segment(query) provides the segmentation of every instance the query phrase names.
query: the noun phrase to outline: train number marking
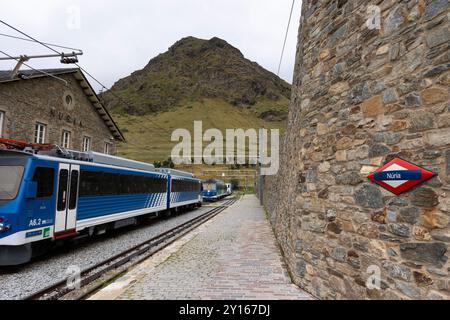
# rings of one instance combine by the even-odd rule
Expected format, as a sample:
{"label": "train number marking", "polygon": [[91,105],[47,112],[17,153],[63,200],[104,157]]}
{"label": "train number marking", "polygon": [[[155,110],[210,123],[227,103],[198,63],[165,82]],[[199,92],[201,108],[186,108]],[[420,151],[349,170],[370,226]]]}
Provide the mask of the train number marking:
{"label": "train number marking", "polygon": [[44,223],[41,222],[43,222],[42,219],[30,219],[29,223],[29,227],[35,227],[40,226]]}

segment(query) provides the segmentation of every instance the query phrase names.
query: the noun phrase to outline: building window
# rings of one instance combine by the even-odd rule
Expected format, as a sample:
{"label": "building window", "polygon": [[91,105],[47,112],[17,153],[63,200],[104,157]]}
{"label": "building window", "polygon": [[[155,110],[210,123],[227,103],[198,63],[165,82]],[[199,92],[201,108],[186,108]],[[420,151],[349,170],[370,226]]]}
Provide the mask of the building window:
{"label": "building window", "polygon": [[104,153],[108,155],[110,154],[111,150],[111,144],[109,143],[105,143]]}
{"label": "building window", "polygon": [[45,142],[46,129],[46,125],[41,123],[37,123],[35,126],[35,143],[40,144],[44,144]]}
{"label": "building window", "polygon": [[63,95],[62,100],[63,98],[63,104],[66,108],[71,109],[74,105],[75,100],[73,94],[70,92],[65,92]]}
{"label": "building window", "polygon": [[91,138],[89,137],[84,137],[83,140],[83,152],[86,152],[91,151]]}
{"label": "building window", "polygon": [[0,111],[0,138],[3,137],[3,129],[4,125],[5,113],[2,111]]}
{"label": "building window", "polygon": [[70,147],[70,143],[71,133],[69,131],[63,130],[62,139],[62,147],[66,149],[69,149]]}
{"label": "building window", "polygon": [[71,95],[66,95],[65,99],[67,106],[71,106],[73,102],[73,99]]}

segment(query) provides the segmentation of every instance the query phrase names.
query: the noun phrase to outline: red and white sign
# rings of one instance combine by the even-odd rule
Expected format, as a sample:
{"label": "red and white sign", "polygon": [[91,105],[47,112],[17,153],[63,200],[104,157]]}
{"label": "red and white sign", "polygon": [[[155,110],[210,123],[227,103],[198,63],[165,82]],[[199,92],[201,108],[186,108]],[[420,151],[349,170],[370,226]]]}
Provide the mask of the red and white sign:
{"label": "red and white sign", "polygon": [[399,195],[415,186],[424,182],[434,177],[436,174],[404,160],[399,158],[396,158],[375,172],[369,175],[368,178],[379,185],[388,190],[396,195]]}

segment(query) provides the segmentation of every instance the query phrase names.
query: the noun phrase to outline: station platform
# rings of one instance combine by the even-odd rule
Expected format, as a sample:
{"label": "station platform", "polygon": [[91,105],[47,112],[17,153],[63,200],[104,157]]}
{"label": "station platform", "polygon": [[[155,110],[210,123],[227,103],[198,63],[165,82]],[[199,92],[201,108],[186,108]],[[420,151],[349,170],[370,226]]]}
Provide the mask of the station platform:
{"label": "station platform", "polygon": [[291,282],[269,222],[266,217],[264,210],[255,196],[247,195],[225,211],[137,266],[125,275],[90,298],[92,300],[227,300],[310,300],[314,298],[300,289]]}

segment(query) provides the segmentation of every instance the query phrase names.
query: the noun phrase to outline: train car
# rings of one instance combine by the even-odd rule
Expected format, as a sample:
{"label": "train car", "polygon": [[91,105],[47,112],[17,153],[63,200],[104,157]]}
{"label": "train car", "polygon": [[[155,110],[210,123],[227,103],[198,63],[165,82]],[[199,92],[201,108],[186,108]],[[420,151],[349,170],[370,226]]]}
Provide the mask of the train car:
{"label": "train car", "polygon": [[216,201],[221,199],[227,196],[227,187],[226,185],[223,181],[211,179],[210,180],[204,181],[203,184],[203,199],[206,201]]}
{"label": "train car", "polygon": [[168,199],[169,200],[168,209],[175,211],[177,211],[181,208],[188,207],[190,208],[201,207],[203,201],[202,192],[202,180],[196,179],[193,174],[171,169],[161,168],[163,169],[156,169],[156,171],[167,174],[169,178]]}
{"label": "train car", "polygon": [[[170,185],[171,175],[163,172],[157,172],[152,165],[91,152],[85,153],[65,152],[63,157],[53,155],[35,154],[24,152],[0,150],[0,266],[20,265],[29,261],[44,243],[82,236],[90,236],[137,223],[139,219],[145,215],[158,215],[169,210],[173,206],[181,207],[191,205],[189,201],[171,201]],[[185,189],[181,187],[179,199],[185,199]],[[172,176],[173,181],[178,181],[178,176]],[[201,200],[197,196],[195,201]],[[191,181],[195,178],[185,179]]]}

